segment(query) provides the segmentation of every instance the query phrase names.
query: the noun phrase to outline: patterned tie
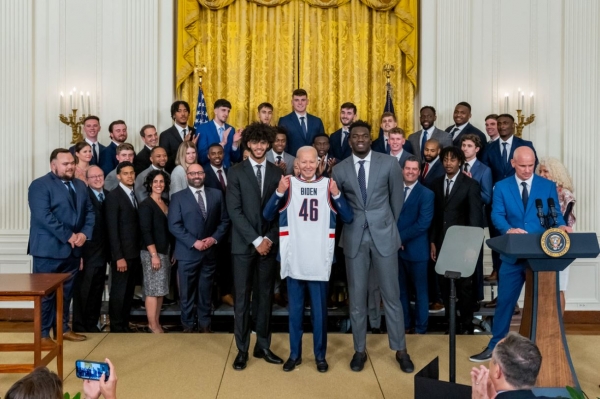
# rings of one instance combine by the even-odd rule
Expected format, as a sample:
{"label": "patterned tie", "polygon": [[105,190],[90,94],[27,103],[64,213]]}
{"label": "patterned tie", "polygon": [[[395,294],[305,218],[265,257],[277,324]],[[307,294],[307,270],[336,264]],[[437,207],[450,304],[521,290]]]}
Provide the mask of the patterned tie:
{"label": "patterned tie", "polygon": [[206,207],[203,199],[201,194],[202,190],[196,190],[196,192],[198,203],[203,217],[206,221],[207,214]]}
{"label": "patterned tie", "polygon": [[95,143],[93,144],[92,145],[92,149],[93,155],[91,164],[93,165],[97,165],[98,163],[98,156],[96,148],[96,143]]}
{"label": "patterned tie", "polygon": [[360,166],[359,168],[358,177],[358,181],[363,201],[363,202],[366,207],[367,198],[366,177],[365,171],[364,164],[367,161],[361,160],[363,161],[359,161]]}
{"label": "patterned tie", "polygon": [[424,159],[424,150],[425,144],[428,139],[428,134],[427,130],[423,130],[423,136],[421,142],[421,159]]}
{"label": "patterned tie", "polygon": [[502,154],[501,153],[502,157],[503,164],[505,167],[508,163],[507,148],[508,143],[507,142],[503,142],[502,145],[503,145]]}
{"label": "patterned tie", "polygon": [[522,200],[524,208],[525,210],[527,207],[527,205],[529,196],[526,182],[522,182],[521,184],[523,188],[522,193]]}
{"label": "patterned tie", "polygon": [[77,207],[77,199],[75,191],[73,187],[72,182],[68,181],[65,181],[64,183],[68,189],[70,195],[72,199],[75,210]]}
{"label": "patterned tie", "polygon": [[256,166],[257,170],[256,176],[260,193],[262,198],[262,174],[261,169],[262,165],[257,164]]}
{"label": "patterned tie", "polygon": [[185,140],[186,132],[187,134],[187,129],[182,129],[181,133],[182,135],[182,140]]}
{"label": "patterned tie", "polygon": [[131,196],[132,203],[134,207],[135,208],[137,209],[138,207],[137,200],[133,191],[130,192],[130,198]]}
{"label": "patterned tie", "polygon": [[455,127],[450,134],[451,134],[452,141],[453,140],[455,139],[454,135],[460,130],[456,127]]}
{"label": "patterned tie", "polygon": [[445,194],[445,198],[447,199],[448,195],[449,197],[450,189],[451,179],[446,179],[447,184]]}
{"label": "patterned tie", "polygon": [[300,116],[301,126],[302,130],[304,134],[304,137],[307,138],[307,133],[308,135],[307,128],[305,121],[305,117],[303,115],[301,118]]}
{"label": "patterned tie", "polygon": [[218,133],[220,142],[224,141],[223,140],[223,136],[225,128],[223,127],[219,127],[218,129]]}
{"label": "patterned tie", "polygon": [[404,198],[405,202],[408,195],[408,193],[410,189],[410,187],[406,186],[404,189]]}
{"label": "patterned tie", "polygon": [[464,168],[464,172],[467,172],[468,174],[469,168],[469,163],[465,163]]}
{"label": "patterned tie", "polygon": [[282,156],[278,155],[277,158],[277,164],[280,164],[282,160]]}
{"label": "patterned tie", "polygon": [[98,195],[98,199],[100,203],[103,203],[104,201],[104,195],[103,193],[99,193]]}
{"label": "patterned tie", "polygon": [[422,178],[425,178],[429,170],[429,163],[426,162],[423,169]]}
{"label": "patterned tie", "polygon": [[227,191],[226,190],[226,185],[225,181],[223,177],[223,174],[221,169],[220,168],[217,172],[218,174],[218,178],[220,182],[222,189],[223,192]]}

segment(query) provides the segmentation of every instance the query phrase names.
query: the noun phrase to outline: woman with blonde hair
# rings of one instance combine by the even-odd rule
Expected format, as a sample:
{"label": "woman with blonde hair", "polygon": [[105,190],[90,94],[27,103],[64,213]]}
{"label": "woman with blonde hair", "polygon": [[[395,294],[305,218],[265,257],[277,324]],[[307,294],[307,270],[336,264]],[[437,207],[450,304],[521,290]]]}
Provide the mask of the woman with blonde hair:
{"label": "woman with blonde hair", "polygon": [[[574,227],[576,219],[573,209],[576,200],[574,196],[574,189],[571,177],[565,166],[556,158],[549,157],[542,159],[537,167],[536,172],[539,175],[556,183],[561,213],[562,213],[566,224],[570,227]],[[565,293],[568,283],[569,267],[559,273],[560,294],[561,302],[561,307],[563,314],[565,309]]]}
{"label": "woman with blonde hair", "polygon": [[74,147],[74,155],[76,167],[75,170],[75,177],[81,180],[87,184],[86,172],[90,165],[93,156],[92,151],[90,144],[84,141],[77,143]]}
{"label": "woman with blonde hair", "polygon": [[189,166],[193,164],[197,163],[196,147],[194,142],[186,140],[181,143],[178,149],[175,161],[176,166],[171,173],[171,178],[170,195],[171,195],[188,187],[188,183],[186,174]]}

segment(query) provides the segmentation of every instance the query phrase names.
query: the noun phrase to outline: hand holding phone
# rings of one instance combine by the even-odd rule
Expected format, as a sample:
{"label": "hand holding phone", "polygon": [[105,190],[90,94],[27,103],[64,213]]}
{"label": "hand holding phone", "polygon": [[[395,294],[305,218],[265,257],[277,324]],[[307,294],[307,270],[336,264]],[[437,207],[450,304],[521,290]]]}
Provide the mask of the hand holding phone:
{"label": "hand holding phone", "polygon": [[103,373],[105,376],[105,381],[109,380],[110,372],[108,363],[91,361],[83,360],[77,360],[75,364],[76,374],[77,378],[91,380],[100,380]]}

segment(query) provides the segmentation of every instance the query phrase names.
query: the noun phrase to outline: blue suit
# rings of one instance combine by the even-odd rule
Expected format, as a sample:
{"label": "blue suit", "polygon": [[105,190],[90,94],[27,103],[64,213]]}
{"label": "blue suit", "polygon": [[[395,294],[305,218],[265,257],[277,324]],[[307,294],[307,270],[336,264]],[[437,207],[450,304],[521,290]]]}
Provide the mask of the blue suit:
{"label": "blue suit", "polygon": [[280,118],[277,125],[283,127],[288,131],[286,151],[290,154],[295,157],[298,149],[304,146],[312,146],[314,137],[320,134],[325,134],[324,127],[321,119],[311,114],[306,113],[307,134],[305,135],[300,124],[300,122],[295,112],[293,112]]}
{"label": "blue suit", "polygon": [[[63,289],[64,294],[63,311],[63,331],[68,333],[69,309],[73,293],[73,286],[74,278],[78,271],[83,247],[76,247],[72,248],[68,241],[74,233],[82,233],[91,240],[95,221],[94,209],[89,197],[86,186],[80,179],[73,179],[72,183],[76,196],[76,203],[74,203],[67,187],[54,173],[51,172],[33,181],[29,187],[28,196],[30,210],[31,214],[28,252],[33,258],[33,273],[67,273],[71,276],[64,282]],[[50,328],[56,323],[55,316],[55,294],[42,298],[42,337],[49,337]]]}
{"label": "blue suit", "polygon": [[[434,195],[432,191],[417,182],[404,203],[397,224],[403,247],[398,251],[399,265],[400,299],[403,307],[405,324],[405,328],[409,329],[414,325],[416,333],[423,334],[427,333],[428,317],[428,263],[430,248],[428,233],[434,214]],[[408,292],[409,283],[414,286],[416,297],[414,323],[412,323],[410,312]]]}
{"label": "blue suit", "polygon": [[[540,176],[534,175],[530,189],[527,207],[523,207],[520,190],[515,177],[510,177],[497,183],[494,189],[492,213],[492,221],[501,234],[506,234],[510,228],[519,228],[531,233],[543,233],[545,229],[540,224],[534,199],[542,199],[544,215],[548,213],[547,198],[553,198],[555,203],[559,203],[555,183]],[[525,270],[526,266],[524,260],[507,257],[501,255],[502,264],[499,271],[499,278],[498,297],[493,326],[493,336],[487,348],[493,349],[498,342],[508,333],[513,312],[525,280]],[[557,222],[559,226],[566,225],[562,216],[558,211],[557,216]]]}
{"label": "blue suit", "polygon": [[105,176],[107,176],[110,172],[116,168],[118,164],[118,160],[116,158],[116,151],[117,145],[112,140],[109,145],[104,148],[100,155],[99,167],[103,170]]}
{"label": "blue suit", "polygon": [[[513,135],[513,139],[509,155],[508,156],[508,161],[504,163],[501,156],[501,147],[500,147],[502,139],[497,139],[488,145],[483,155],[480,160],[491,169],[493,182],[495,183],[515,174],[515,170],[512,166],[510,161],[513,157],[515,149],[522,146],[527,146],[533,150],[535,155],[535,150],[531,141],[527,141]],[[536,156],[536,161],[535,165],[537,166],[538,162],[537,155]]]}
{"label": "blue suit", "polygon": [[[214,120],[201,124],[198,129],[197,133],[199,137],[197,144],[198,161],[206,168],[210,163],[208,157],[208,149],[212,144],[221,142]],[[224,126],[225,130],[231,128],[226,144],[224,148],[223,167],[228,168],[235,162],[239,162],[241,159],[241,151],[239,147],[234,150],[233,147],[233,138],[236,130],[230,125],[226,124]]]}
{"label": "blue suit", "polygon": [[329,156],[336,159],[337,164],[338,163],[343,160],[352,155],[352,151],[348,142],[349,134],[346,137],[342,145],[342,129],[340,129],[331,134],[330,139],[330,145]]}

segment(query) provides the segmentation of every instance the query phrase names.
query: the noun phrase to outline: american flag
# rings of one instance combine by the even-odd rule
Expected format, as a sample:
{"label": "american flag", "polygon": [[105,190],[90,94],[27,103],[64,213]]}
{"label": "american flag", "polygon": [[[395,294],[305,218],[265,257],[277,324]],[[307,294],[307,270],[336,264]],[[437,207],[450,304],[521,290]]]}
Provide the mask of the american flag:
{"label": "american flag", "polygon": [[194,128],[196,132],[197,132],[200,125],[204,123],[208,122],[208,118],[206,105],[205,98],[201,86],[199,89],[197,106],[195,119],[194,124]]}
{"label": "american flag", "polygon": [[[390,112],[395,115],[394,104],[393,106],[392,97],[392,88],[390,83],[386,83],[386,98],[384,110],[383,112]],[[379,137],[383,136],[383,130],[380,126]]]}

